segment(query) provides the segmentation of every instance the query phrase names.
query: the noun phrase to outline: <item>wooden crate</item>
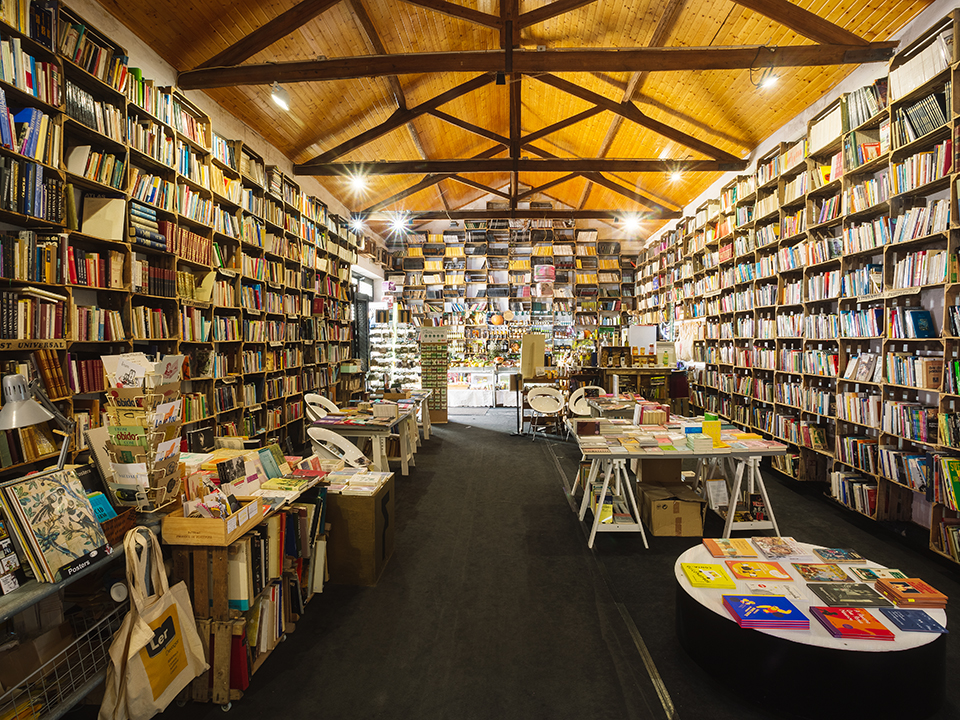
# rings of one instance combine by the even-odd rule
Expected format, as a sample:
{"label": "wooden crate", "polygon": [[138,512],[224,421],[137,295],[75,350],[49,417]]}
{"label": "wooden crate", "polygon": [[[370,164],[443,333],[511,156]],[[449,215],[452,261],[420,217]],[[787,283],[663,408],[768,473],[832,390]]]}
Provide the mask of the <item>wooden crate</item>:
{"label": "wooden crate", "polygon": [[184,518],[182,507],[164,517],[162,527],[162,538],[165,543],[173,545],[209,546],[226,547],[236,540],[259,523],[264,518],[261,497],[239,498],[243,504],[240,510],[226,519],[206,518]]}

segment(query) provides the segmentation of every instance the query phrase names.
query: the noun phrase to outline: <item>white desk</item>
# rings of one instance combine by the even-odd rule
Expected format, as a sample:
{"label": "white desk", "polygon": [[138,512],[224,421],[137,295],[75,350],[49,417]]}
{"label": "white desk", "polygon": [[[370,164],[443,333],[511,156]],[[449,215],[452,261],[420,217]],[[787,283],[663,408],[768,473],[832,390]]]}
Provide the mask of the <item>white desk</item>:
{"label": "white desk", "polygon": [[[400,408],[399,416],[386,424],[360,424],[338,421],[338,417],[348,417],[331,414],[313,424],[328,429],[348,438],[355,437],[370,438],[372,445],[372,465],[376,471],[389,471],[389,459],[400,461],[402,476],[409,476],[409,468],[416,465],[414,455],[416,447],[416,405],[410,404]],[[399,436],[400,457],[388,458],[385,440],[395,433]]]}

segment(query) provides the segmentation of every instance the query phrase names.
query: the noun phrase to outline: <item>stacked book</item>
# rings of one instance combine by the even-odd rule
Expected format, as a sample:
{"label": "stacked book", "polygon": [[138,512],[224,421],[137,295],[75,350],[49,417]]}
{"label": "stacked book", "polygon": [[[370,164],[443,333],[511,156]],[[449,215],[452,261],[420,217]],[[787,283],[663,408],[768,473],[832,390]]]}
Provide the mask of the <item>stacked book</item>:
{"label": "stacked book", "polygon": [[686,440],[688,445],[693,452],[699,453],[712,451],[714,446],[712,436],[701,433],[690,433],[686,435]]}
{"label": "stacked book", "polygon": [[895,640],[895,635],[864,608],[843,607],[839,608],[811,606],[810,612],[827,630],[833,637],[845,639]]}
{"label": "stacked book", "polygon": [[945,608],[947,603],[947,596],[935,589],[925,582],[917,578],[881,578],[876,581],[875,589],[891,600],[899,607],[926,608],[941,609]]}
{"label": "stacked book", "polygon": [[723,605],[731,614],[741,628],[770,629],[790,629],[809,630],[809,619],[805,616],[785,597],[757,595],[753,596],[735,595],[723,595]]}

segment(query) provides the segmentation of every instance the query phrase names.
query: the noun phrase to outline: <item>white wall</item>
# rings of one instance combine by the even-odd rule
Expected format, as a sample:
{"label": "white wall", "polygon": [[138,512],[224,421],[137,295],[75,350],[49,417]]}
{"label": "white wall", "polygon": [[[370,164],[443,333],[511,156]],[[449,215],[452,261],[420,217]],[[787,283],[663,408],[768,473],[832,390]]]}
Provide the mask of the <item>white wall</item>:
{"label": "white wall", "polygon": [[[754,149],[748,158],[751,164],[746,171],[725,174],[698,197],[681,210],[682,216],[694,216],[696,208],[709,199],[719,198],[721,188],[738,175],[755,172],[756,161],[781,142],[793,142],[806,133],[808,121],[841,95],[864,86],[887,74],[887,63],[873,63],[860,66],[822,97],[774,132]],[[903,49],[936,22],[957,7],[957,0],[936,0],[891,39],[901,41],[897,50]],[[652,243],[676,226],[676,221],[671,221],[650,237]]]}
{"label": "white wall", "polygon": [[[159,85],[176,85],[177,71],[101,5],[93,0],[63,0],[62,4],[74,10],[94,27],[127,49],[130,66],[142,68],[144,77],[152,79]],[[293,162],[244,122],[228,112],[202,91],[183,91],[187,97],[210,116],[214,130],[228,139],[240,139],[264,157],[266,164],[278,166],[291,176]],[[350,210],[318,183],[314,177],[296,177],[303,192],[319,199],[335,214],[349,218]],[[369,233],[382,245],[382,237]]]}

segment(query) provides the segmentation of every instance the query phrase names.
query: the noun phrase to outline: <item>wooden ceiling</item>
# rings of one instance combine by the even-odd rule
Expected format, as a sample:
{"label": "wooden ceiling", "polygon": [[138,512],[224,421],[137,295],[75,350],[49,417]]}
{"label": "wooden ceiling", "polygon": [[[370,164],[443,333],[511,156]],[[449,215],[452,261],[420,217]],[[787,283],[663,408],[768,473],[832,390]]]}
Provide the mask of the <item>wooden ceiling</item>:
{"label": "wooden ceiling", "polygon": [[[569,210],[639,212],[650,218],[645,229],[654,230],[714,182],[722,170],[742,168],[751,149],[837,83],[861,61],[881,61],[893,51],[889,38],[929,4],[929,0],[602,0],[265,0],[101,0],[107,8],[179,71],[181,88],[201,88],[294,161],[298,173],[313,174],[352,211],[454,211],[482,199],[512,204],[543,200]],[[366,188],[357,194],[343,174],[360,162],[369,174]],[[281,110],[269,97],[276,79],[291,95],[290,112]],[[773,88],[757,88],[758,77],[769,64],[779,78]],[[688,163],[678,181],[671,180],[672,160]],[[575,158],[609,161],[572,164]]]}

